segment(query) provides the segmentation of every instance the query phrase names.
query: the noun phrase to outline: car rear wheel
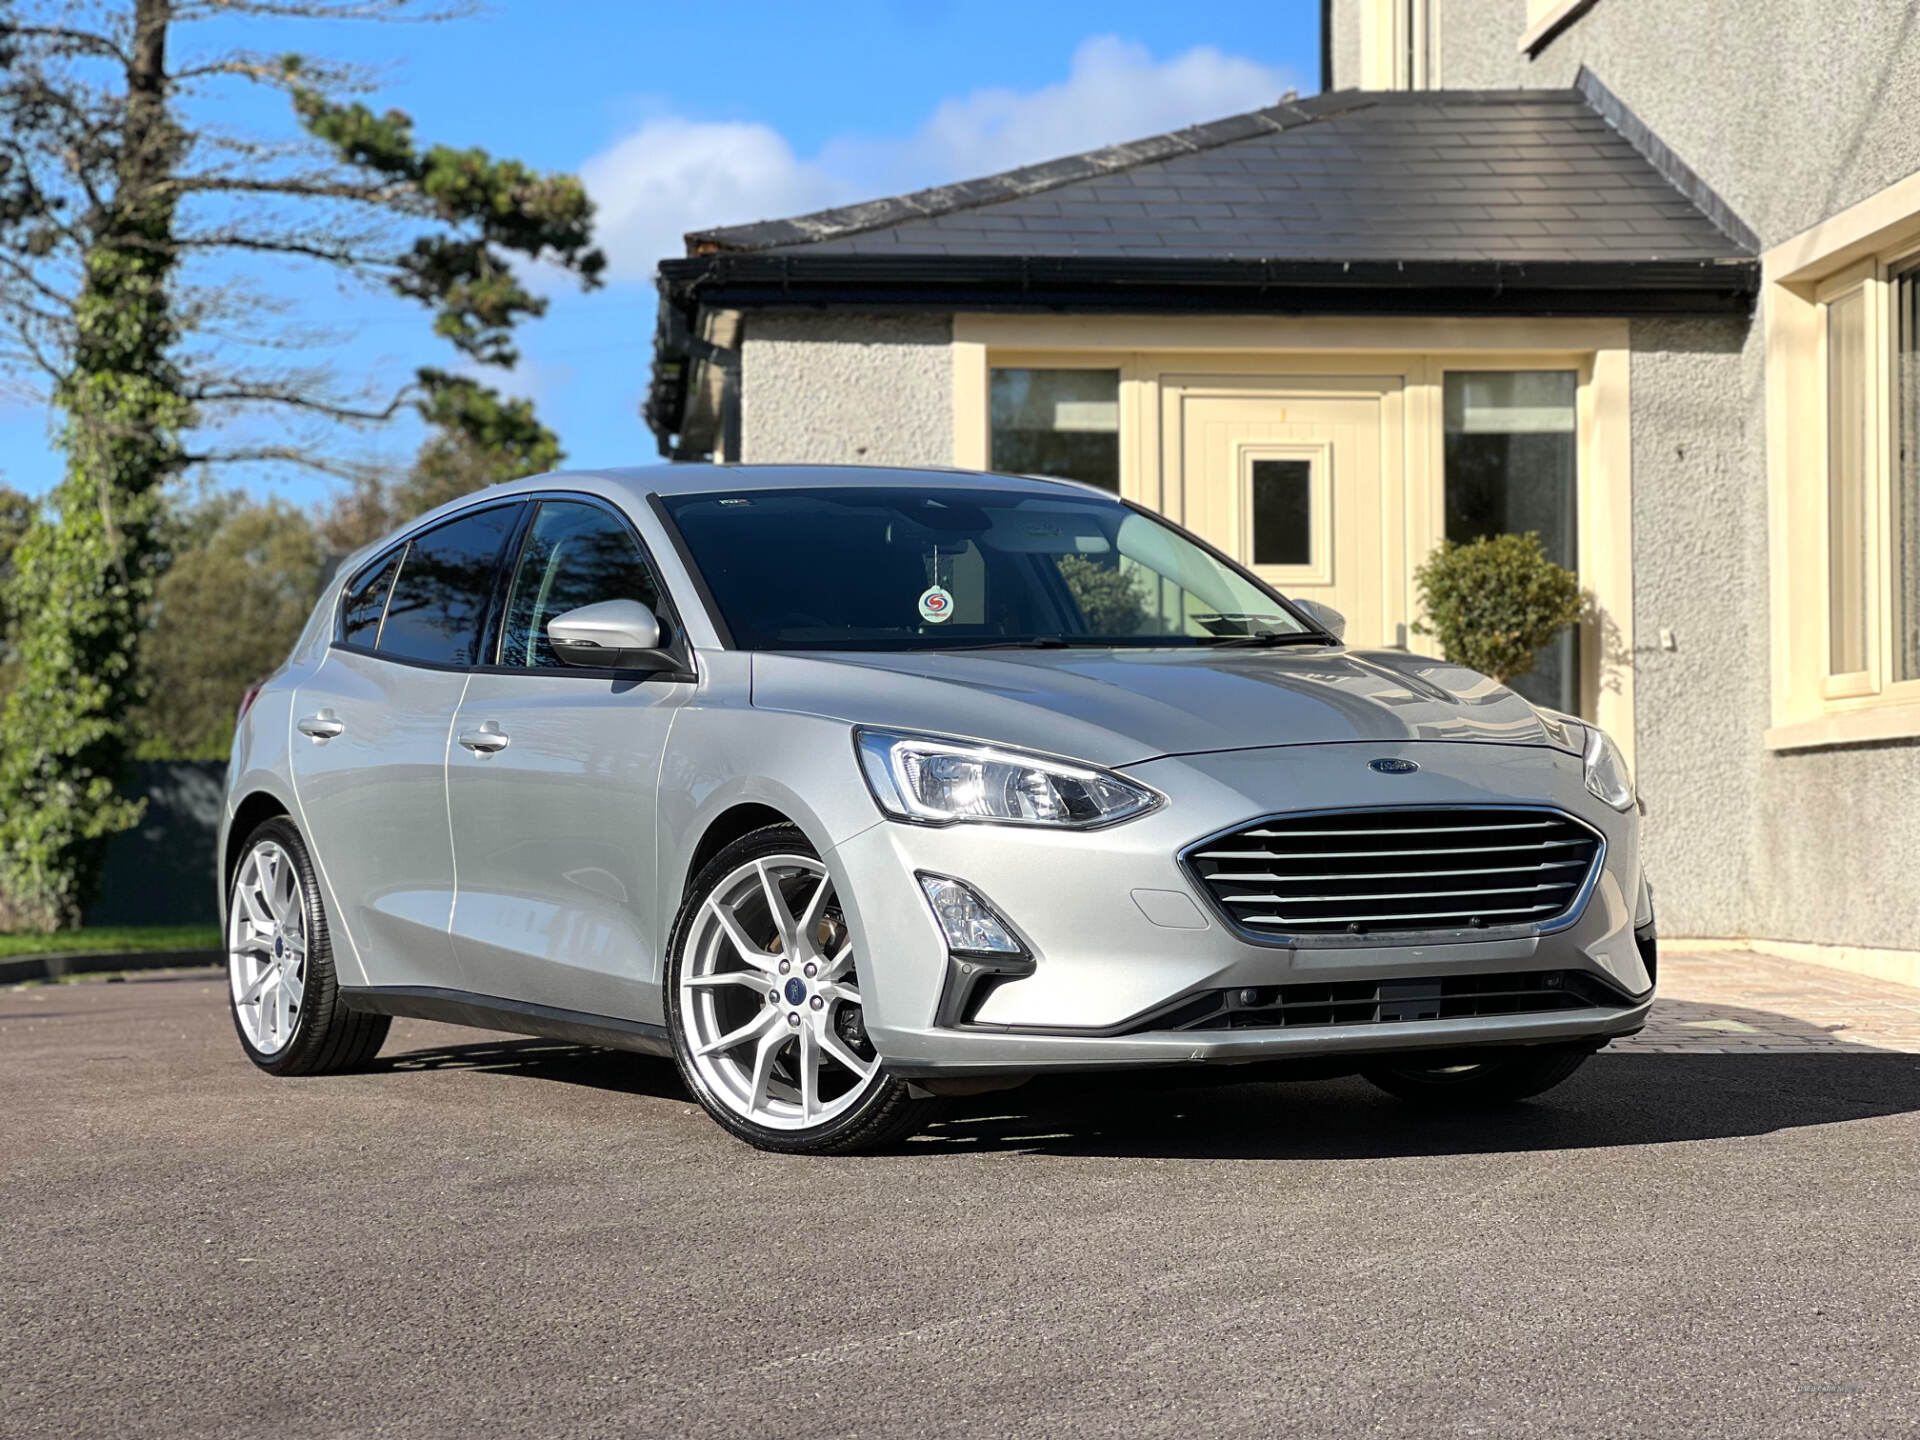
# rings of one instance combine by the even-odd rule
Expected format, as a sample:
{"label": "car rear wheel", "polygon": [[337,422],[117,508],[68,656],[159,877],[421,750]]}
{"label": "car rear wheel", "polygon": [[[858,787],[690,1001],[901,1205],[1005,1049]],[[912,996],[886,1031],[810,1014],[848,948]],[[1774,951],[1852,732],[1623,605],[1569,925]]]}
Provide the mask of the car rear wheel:
{"label": "car rear wheel", "polygon": [[257,1067],[281,1076],[326,1074],[358,1069],[376,1055],[388,1032],[389,1018],[352,1012],[341,1003],[331,952],[329,931],[312,865],[299,831],[285,817],[266,820],[248,836],[229,883],[227,927],[230,1011],[243,1049]]}
{"label": "car rear wheel", "polygon": [[1368,1068],[1361,1072],[1368,1081],[1402,1100],[1431,1108],[1467,1108],[1513,1103],[1542,1093],[1569,1078],[1593,1052],[1589,1047],[1554,1047],[1517,1052],[1513,1057],[1465,1063]]}
{"label": "car rear wheel", "polygon": [[844,1153],[881,1147],[910,1132],[926,1113],[904,1082],[888,1073],[865,1032],[861,967],[831,877],[799,829],[785,825],[761,829],[730,844],[696,876],[677,919],[670,948],[666,1009],[675,1056],[685,1082],[713,1118],[736,1135],[763,1149],[797,1153]]}

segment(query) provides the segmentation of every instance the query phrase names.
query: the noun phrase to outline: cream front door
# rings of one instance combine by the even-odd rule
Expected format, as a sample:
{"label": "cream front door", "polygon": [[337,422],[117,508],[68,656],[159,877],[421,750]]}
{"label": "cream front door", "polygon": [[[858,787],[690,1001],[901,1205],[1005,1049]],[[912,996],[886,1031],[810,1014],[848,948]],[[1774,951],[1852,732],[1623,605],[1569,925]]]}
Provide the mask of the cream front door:
{"label": "cream front door", "polygon": [[1395,377],[1186,377],[1166,389],[1170,512],[1178,520],[1291,597],[1321,601],[1347,616],[1349,643],[1360,646],[1404,645],[1407,618],[1406,523],[1401,380]]}

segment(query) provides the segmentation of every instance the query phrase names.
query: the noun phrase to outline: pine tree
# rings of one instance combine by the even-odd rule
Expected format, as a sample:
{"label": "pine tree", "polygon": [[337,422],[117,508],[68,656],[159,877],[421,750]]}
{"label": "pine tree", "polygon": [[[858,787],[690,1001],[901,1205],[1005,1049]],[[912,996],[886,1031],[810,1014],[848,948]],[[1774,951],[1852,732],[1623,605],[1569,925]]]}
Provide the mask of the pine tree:
{"label": "pine tree", "polygon": [[[576,179],[543,175],[481,151],[417,146],[407,117],[349,101],[354,75],[307,59],[224,52],[175,66],[168,57],[176,28],[206,19],[434,19],[412,0],[129,0],[21,5],[0,2],[0,361],[14,379],[36,380],[56,410],[66,472],[14,552],[3,608],[13,617],[13,675],[0,726],[0,921],[51,928],[74,924],[91,895],[108,839],[138,817],[120,791],[143,687],[137,656],[165,552],[161,519],[166,487],[187,469],[275,461],[364,476],[341,436],[417,407],[448,445],[500,470],[559,452],[524,402],[505,401],[471,376],[424,369],[401,392],[375,395],[319,366],[261,361],[286,335],[272,305],[252,306],[242,286],[199,278],[240,255],[319,265],[392,290],[432,308],[435,328],[472,365],[512,365],[511,327],[545,308],[512,271],[513,256],[560,265],[591,287],[605,263],[591,244],[592,205]],[[226,85],[269,86],[287,94],[309,141],[304,149],[187,123]],[[224,443],[224,421],[267,413],[288,438]]]}

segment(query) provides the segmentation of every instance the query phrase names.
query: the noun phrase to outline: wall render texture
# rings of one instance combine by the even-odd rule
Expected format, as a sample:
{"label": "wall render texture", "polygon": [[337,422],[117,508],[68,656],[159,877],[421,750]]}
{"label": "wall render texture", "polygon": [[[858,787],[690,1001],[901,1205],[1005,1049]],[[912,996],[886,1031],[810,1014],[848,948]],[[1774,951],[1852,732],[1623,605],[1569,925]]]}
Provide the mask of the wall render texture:
{"label": "wall render texture", "polygon": [[847,314],[752,314],[747,317],[742,363],[741,460],[752,463],[821,463],[934,466],[953,463],[951,320],[945,316],[890,316]]}

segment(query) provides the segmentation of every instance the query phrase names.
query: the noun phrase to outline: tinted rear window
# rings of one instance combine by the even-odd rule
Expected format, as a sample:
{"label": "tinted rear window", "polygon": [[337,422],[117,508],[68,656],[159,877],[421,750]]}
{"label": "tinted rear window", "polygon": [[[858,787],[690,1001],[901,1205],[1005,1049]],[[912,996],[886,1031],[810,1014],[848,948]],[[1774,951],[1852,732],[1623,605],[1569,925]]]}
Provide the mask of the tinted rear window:
{"label": "tinted rear window", "polygon": [[346,644],[372,649],[377,639],[393,577],[402,553],[397,551],[353,585],[342,604],[340,640]]}
{"label": "tinted rear window", "polygon": [[386,609],[386,618],[377,647],[380,654],[396,658],[457,665],[476,664],[486,608],[503,547],[514,526],[520,507],[510,504],[465,514],[416,537],[407,548]]}

